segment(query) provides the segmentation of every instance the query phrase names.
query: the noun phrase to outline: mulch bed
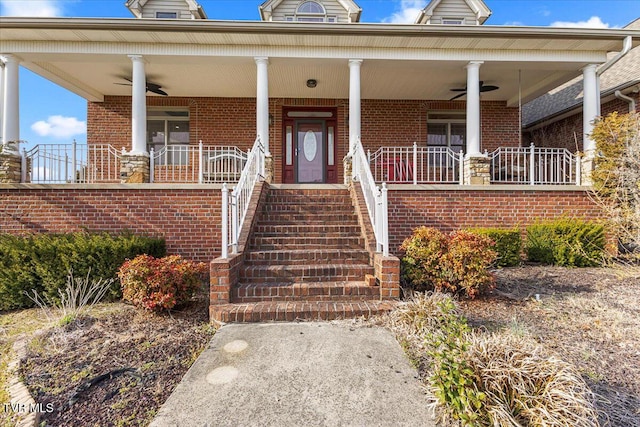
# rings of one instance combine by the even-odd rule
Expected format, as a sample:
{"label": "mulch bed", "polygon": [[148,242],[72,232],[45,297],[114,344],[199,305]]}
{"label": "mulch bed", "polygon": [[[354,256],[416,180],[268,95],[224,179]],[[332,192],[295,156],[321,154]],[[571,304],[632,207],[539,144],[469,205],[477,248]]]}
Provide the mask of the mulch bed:
{"label": "mulch bed", "polygon": [[162,315],[153,315],[122,304],[115,304],[113,314],[80,318],[63,328],[56,328],[41,335],[32,343],[28,358],[20,365],[21,374],[35,399],[43,408],[52,410],[42,414],[42,420],[49,426],[127,426],[148,425],[161,405],[170,394],[213,335],[213,330],[208,324],[206,304],[194,304],[182,310]]}
{"label": "mulch bed", "polygon": [[509,329],[513,332],[530,335],[546,348],[563,359],[575,364],[593,390],[599,397],[597,406],[601,413],[601,424],[623,427],[640,426],[640,275],[640,271],[590,268],[565,268],[542,266],[526,266],[497,270],[497,287],[489,295],[473,300],[462,300],[461,306],[471,324],[491,330]]}

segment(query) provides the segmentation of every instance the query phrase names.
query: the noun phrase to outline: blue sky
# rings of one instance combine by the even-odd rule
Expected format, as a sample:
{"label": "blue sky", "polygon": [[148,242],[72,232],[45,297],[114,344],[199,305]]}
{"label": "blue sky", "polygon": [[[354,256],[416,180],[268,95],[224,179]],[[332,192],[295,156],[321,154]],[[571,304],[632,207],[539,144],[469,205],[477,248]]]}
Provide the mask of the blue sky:
{"label": "blue sky", "polygon": [[[484,0],[493,13],[485,25],[552,26],[598,28],[619,28],[640,17],[640,0]],[[86,101],[22,68],[20,76],[20,121],[21,139],[28,141],[30,146],[39,143],[67,143],[74,139],[80,142],[86,142]],[[131,14],[124,5],[125,0],[0,0],[0,16],[44,16],[132,18]],[[412,22],[418,11],[426,5],[427,0],[355,0],[363,10],[361,22],[384,22],[391,23]],[[262,0],[199,0],[210,19],[259,20],[258,6]]]}

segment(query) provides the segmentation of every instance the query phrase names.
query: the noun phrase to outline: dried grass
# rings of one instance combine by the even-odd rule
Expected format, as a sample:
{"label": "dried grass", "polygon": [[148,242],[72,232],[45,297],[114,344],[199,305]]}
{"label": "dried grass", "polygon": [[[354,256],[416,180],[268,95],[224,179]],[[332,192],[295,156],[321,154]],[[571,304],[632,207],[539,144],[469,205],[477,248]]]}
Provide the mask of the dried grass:
{"label": "dried grass", "polygon": [[465,356],[468,366],[475,371],[478,380],[477,385],[478,389],[486,394],[485,406],[492,426],[592,427],[599,426],[594,396],[574,366],[555,357],[545,354],[541,347],[527,339],[509,334],[483,334],[473,333],[468,336],[470,345]]}

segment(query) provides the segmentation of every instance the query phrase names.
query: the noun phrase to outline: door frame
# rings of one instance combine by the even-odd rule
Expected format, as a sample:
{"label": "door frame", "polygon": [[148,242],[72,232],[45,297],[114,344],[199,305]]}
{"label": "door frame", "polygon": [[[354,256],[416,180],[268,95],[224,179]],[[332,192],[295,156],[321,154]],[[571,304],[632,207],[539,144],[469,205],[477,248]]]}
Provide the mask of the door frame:
{"label": "door frame", "polygon": [[[299,123],[322,123],[323,127],[323,183],[337,183],[337,154],[338,148],[337,107],[315,107],[305,106],[301,107],[289,106],[282,109],[282,139],[281,143],[282,151],[282,182],[285,183],[291,182],[298,183],[298,163],[296,151],[297,141],[297,131]],[[287,166],[287,128],[290,125],[292,129],[292,164]],[[333,127],[333,155],[334,165],[328,165],[329,152],[328,141],[328,131],[329,127]],[[289,117],[289,112],[301,112],[294,117]],[[318,117],[316,113],[331,114],[330,116],[322,117]]]}

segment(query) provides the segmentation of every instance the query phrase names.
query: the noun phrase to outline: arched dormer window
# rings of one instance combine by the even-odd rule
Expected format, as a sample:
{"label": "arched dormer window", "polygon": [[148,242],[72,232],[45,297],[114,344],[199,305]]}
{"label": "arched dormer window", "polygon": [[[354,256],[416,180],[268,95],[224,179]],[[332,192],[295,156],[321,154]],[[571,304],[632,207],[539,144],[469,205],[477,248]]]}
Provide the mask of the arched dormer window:
{"label": "arched dormer window", "polygon": [[337,22],[336,16],[327,16],[326,10],[322,4],[316,1],[304,1],[298,5],[294,16],[288,16],[286,20],[305,22]]}

